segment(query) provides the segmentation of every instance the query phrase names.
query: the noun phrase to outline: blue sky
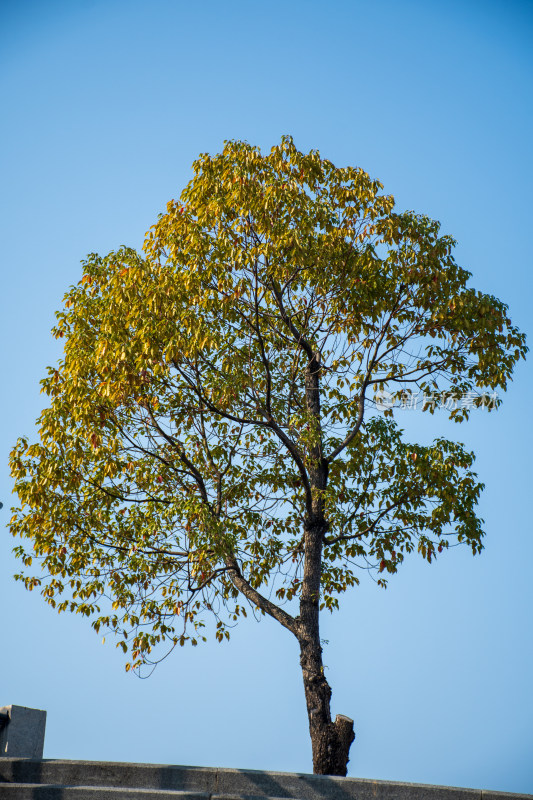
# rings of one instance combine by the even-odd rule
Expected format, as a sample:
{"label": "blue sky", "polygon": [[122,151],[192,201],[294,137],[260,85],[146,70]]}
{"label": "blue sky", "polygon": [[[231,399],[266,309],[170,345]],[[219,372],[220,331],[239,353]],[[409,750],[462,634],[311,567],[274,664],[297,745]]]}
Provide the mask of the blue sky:
{"label": "blue sky", "polygon": [[[335,163],[362,166],[395,196],[399,208],[428,213],[458,240],[456,259],[473,273],[472,284],[508,302],[513,322],[531,331],[531,186],[533,5],[525,2],[395,2],[251,2],[99,0],[42,3],[4,0],[0,12],[0,77],[3,117],[1,140],[2,312],[3,372],[0,485],[1,520],[8,525],[11,487],[6,457],[18,434],[32,435],[42,404],[38,382],[60,355],[59,344],[48,334],[66,288],[80,278],[80,260],[89,252],[105,253],[123,244],[140,247],[145,231],[190,178],[190,164],[200,151],[219,152],[224,139],[239,138],[268,149],[288,132],[301,150],[316,148]],[[353,716],[358,736],[351,750],[350,776],[533,792],[533,691],[531,468],[531,364],[522,362],[498,414],[475,413],[468,425],[450,426],[440,417],[406,411],[401,419],[411,437],[425,442],[439,435],[455,436],[477,452],[477,470],[486,487],[479,509],[486,522],[486,551],[476,559],[457,548],[433,566],[409,559],[384,593],[369,580],[345,599],[340,613],[324,619],[325,659],[333,692],[332,711]],[[123,658],[109,637],[104,646],[84,619],[57,614],[10,579],[19,566],[10,553],[14,543],[6,530],[0,540],[0,596],[3,612],[0,704],[15,703],[48,709],[46,757],[138,761],[301,771],[311,770],[310,749],[296,643],[275,622],[250,620],[236,630],[230,643],[174,652],[145,682],[125,673]]]}

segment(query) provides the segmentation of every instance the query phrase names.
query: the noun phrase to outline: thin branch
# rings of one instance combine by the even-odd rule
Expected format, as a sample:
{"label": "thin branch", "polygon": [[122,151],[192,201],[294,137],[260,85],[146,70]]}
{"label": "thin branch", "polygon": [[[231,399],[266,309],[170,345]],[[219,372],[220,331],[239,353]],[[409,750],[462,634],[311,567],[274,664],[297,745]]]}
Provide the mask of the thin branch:
{"label": "thin branch", "polygon": [[330,546],[342,541],[347,541],[362,537],[372,532],[380,521],[391,511],[401,505],[407,497],[407,493],[404,493],[397,501],[382,511],[366,529],[355,534],[347,535],[340,535],[332,539],[324,538],[324,544]]}

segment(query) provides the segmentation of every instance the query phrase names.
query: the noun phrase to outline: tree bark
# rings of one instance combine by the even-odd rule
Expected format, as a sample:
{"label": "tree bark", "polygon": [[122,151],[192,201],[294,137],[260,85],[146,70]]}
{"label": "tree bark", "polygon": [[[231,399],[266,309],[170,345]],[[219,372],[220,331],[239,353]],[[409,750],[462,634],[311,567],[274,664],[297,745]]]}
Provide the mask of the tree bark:
{"label": "tree bark", "polygon": [[[319,632],[319,591],[309,592],[311,580],[306,583],[304,567],[303,588],[300,607],[299,626],[300,658],[308,716],[313,758],[313,773],[318,774],[346,776],[350,747],[355,737],[352,719],[339,714],[332,723],[330,708],[331,688],[325,678]],[[321,563],[316,557],[316,551],[321,545],[321,538],[314,532],[306,532],[306,537],[313,541],[306,542],[306,568],[309,564],[309,573],[315,572],[313,566]]]}
{"label": "tree bark", "polygon": [[309,473],[311,496],[304,526],[304,567],[297,634],[300,645],[300,658],[308,715],[313,757],[313,770],[315,774],[346,776],[350,745],[355,737],[352,720],[339,714],[332,723],[330,708],[331,689],[324,675],[319,628],[319,611],[323,540],[328,527],[325,511],[323,494],[327,484],[328,468],[323,456],[320,426],[320,360],[317,353],[309,362],[306,372],[306,400],[307,408],[314,418],[320,434],[309,455]]}

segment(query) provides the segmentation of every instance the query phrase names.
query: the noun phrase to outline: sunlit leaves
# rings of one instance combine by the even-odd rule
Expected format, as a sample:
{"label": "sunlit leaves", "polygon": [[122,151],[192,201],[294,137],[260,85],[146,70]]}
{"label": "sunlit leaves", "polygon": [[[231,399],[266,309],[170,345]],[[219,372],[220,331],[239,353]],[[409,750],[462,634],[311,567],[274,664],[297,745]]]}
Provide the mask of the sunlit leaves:
{"label": "sunlit leaves", "polygon": [[[39,419],[39,443],[19,439],[10,457],[20,504],[11,521],[12,533],[29,541],[15,550],[27,569],[40,562],[45,573],[20,578],[58,609],[92,617],[94,630],[111,629],[135,667],[150,661],[153,649],[199,642],[208,630],[205,613],[214,615],[213,635],[222,642],[245,610],[243,602],[283,620],[268,596],[294,612],[301,593],[305,553],[302,532],[319,492],[310,477],[327,464],[329,478],[320,498],[328,525],[322,548],[321,605],[330,611],[368,569],[383,586],[411,551],[431,562],[452,544],[463,541],[476,553],[481,549],[482,529],[474,510],[482,487],[472,470],[473,456],[456,443],[439,440],[427,447],[406,443],[392,419],[375,416],[374,393],[385,388],[398,398],[405,389],[456,394],[506,387],[517,360],[526,353],[524,336],[511,324],[505,304],[468,286],[470,275],[453,261],[453,239],[440,233],[439,224],[419,214],[395,212],[393,199],[360,168],[338,168],[314,151],[303,155],[288,136],[267,155],[243,142],[227,142],[221,154],[197,158],[191,183],[147,234],[142,255],[126,247],[104,258],[92,253],[84,263],[82,280],[68,291],[53,334],[64,342],[64,357],[41,382],[50,404]],[[320,410],[310,408],[309,363],[315,364],[320,386]],[[468,417],[471,407],[458,405],[449,412],[458,422]]]}

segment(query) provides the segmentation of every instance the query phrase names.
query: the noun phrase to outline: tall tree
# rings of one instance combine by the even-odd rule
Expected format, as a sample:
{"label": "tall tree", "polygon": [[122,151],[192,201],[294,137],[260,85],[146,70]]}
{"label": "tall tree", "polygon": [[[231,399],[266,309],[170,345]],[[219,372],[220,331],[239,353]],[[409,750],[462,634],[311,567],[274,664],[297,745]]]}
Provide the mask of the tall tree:
{"label": "tall tree", "polygon": [[324,674],[319,626],[320,610],[335,610],[344,591],[358,583],[359,567],[375,569],[380,586],[415,549],[430,563],[452,543],[463,542],[476,554],[482,549],[482,526],[474,511],[482,488],[471,468],[475,457],[457,443],[438,438],[431,446],[405,443],[390,410],[376,410],[376,393],[387,392],[392,401],[414,391],[446,398],[451,418],[462,422],[483,400],[483,391],[504,390],[517,360],[526,353],[525,337],[512,325],[503,302],[468,287],[469,273],[454,263],[452,238],[439,235],[439,224],[423,215],[395,212],[393,199],[360,168],[337,168],[314,151],[303,155],[287,136],[267,156],[245,142],[227,142],[221,155],[198,157],[190,184],[148,233],[142,255],[126,247],[105,257],[89,255],[81,281],[68,292],[53,333],[64,340],[64,357],[42,383],[51,405],[40,416],[39,443],[19,439],[10,457],[20,503],[11,521],[11,533],[30,541],[14,550],[28,568],[36,557],[45,573],[17,575],[29,589],[38,586],[49,605],[91,617],[94,629],[114,630],[134,669],[157,658],[158,648],[205,639],[205,616],[211,613],[216,639],[229,638],[228,626],[251,607],[276,620],[298,640],[315,772],[345,776],[354,723],[347,716],[330,717],[331,690]]}

